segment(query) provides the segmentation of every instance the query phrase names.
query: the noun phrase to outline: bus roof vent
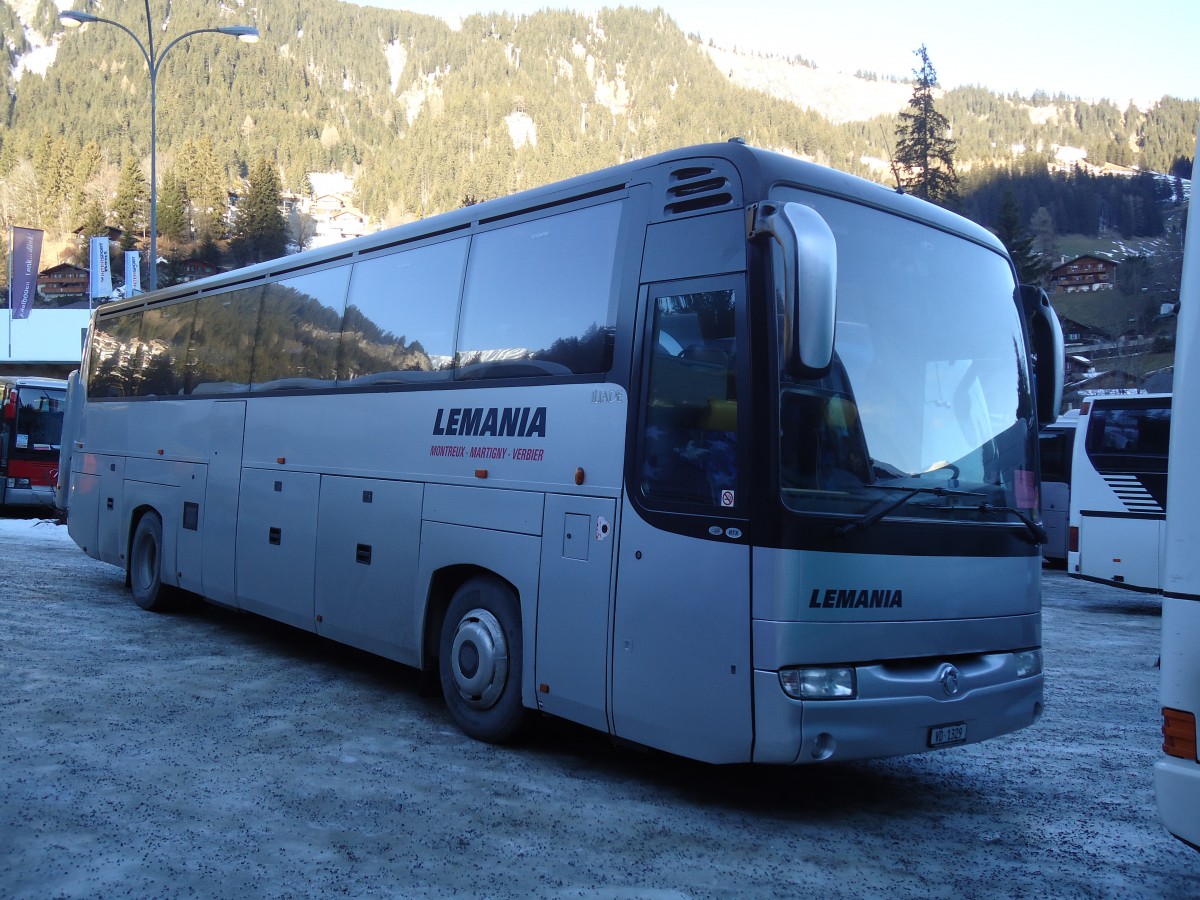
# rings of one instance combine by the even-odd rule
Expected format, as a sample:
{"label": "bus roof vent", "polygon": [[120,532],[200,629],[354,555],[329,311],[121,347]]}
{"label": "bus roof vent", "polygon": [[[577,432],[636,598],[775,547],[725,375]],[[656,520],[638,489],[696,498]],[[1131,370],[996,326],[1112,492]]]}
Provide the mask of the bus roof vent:
{"label": "bus roof vent", "polygon": [[668,179],[667,200],[664,211],[667,216],[677,216],[715,209],[732,204],[734,199],[728,179],[711,166],[694,165],[672,171]]}

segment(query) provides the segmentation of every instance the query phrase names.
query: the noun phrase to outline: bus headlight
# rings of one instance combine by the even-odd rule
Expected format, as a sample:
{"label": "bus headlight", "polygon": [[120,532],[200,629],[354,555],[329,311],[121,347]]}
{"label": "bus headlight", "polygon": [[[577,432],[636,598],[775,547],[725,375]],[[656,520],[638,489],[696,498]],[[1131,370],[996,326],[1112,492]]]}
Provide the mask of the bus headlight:
{"label": "bus headlight", "polygon": [[791,698],[805,700],[855,699],[857,693],[854,667],[806,667],[784,669],[779,672],[779,679],[782,688]]}
{"label": "bus headlight", "polygon": [[1024,678],[1041,674],[1043,670],[1043,657],[1040,649],[1017,652],[1014,655],[1017,666],[1017,678]]}

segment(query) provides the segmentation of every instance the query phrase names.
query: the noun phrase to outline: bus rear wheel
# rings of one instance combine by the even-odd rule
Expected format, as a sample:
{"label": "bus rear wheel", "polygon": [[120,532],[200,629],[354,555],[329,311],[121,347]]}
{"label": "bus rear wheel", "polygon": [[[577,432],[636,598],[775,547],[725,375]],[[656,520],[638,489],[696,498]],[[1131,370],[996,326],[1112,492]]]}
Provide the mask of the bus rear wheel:
{"label": "bus rear wheel", "polygon": [[163,539],[161,518],[154,512],[146,512],[138,522],[130,545],[129,568],[130,585],[134,600],[141,608],[152,611],[162,611],[170,607],[171,589],[162,583],[161,572]]}
{"label": "bus rear wheel", "polygon": [[491,743],[507,743],[519,736],[528,722],[528,712],[522,704],[521,691],[522,654],[519,604],[512,590],[495,578],[480,576],[468,580],[455,592],[443,621],[439,647],[439,670],[442,692],[451,716],[462,731],[472,738]]}

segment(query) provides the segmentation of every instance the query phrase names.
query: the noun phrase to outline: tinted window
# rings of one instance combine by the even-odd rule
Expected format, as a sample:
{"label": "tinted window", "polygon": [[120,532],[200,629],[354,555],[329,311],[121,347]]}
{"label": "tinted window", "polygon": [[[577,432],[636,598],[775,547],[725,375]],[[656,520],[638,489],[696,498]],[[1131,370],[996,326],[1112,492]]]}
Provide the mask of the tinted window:
{"label": "tinted window", "polygon": [[1112,465],[1121,465],[1120,460],[1138,457],[1159,460],[1165,466],[1169,445],[1171,409],[1132,404],[1127,407],[1094,406],[1090,414],[1086,439],[1086,451],[1099,471],[1105,471]]}
{"label": "tinted window", "polygon": [[640,460],[640,485],[643,496],[650,501],[734,507],[737,487],[737,394],[735,356],[735,293],[730,289],[658,297],[655,301],[649,385]]}
{"label": "tinted window", "polygon": [[142,319],[141,340],[144,356],[144,364],[135,392],[139,395],[171,396],[184,393],[187,353],[196,309],[194,303],[186,303],[146,310]]}
{"label": "tinted window", "polygon": [[336,375],[338,346],[350,267],[344,266],[288,279],[264,286],[253,355],[252,388],[258,390],[331,385]]}
{"label": "tinted window", "polygon": [[65,391],[60,389],[21,385],[18,394],[18,405],[15,415],[13,450],[16,456],[26,455],[21,451],[33,453],[59,450],[66,400]]}
{"label": "tinted window", "polygon": [[201,298],[197,303],[196,317],[188,354],[185,393],[209,393],[248,390],[261,293],[261,288],[255,287]]}
{"label": "tinted window", "polygon": [[385,383],[389,381],[408,381],[449,375],[453,357],[454,330],[468,247],[466,238],[403,251],[355,264],[342,334],[338,381],[352,383]]}
{"label": "tinted window", "polygon": [[132,393],[131,386],[132,376],[138,363],[139,335],[142,316],[140,311],[135,313],[101,318],[97,320],[90,347],[88,382],[88,397],[95,398],[128,396]]}
{"label": "tinted window", "polygon": [[1042,481],[1070,483],[1072,452],[1073,448],[1074,428],[1057,428],[1044,430],[1039,435],[1039,447]]}
{"label": "tinted window", "polygon": [[458,378],[586,374],[606,372],[611,363],[613,314],[611,297],[621,204],[611,203],[505,227],[477,236],[472,243],[455,364]]}

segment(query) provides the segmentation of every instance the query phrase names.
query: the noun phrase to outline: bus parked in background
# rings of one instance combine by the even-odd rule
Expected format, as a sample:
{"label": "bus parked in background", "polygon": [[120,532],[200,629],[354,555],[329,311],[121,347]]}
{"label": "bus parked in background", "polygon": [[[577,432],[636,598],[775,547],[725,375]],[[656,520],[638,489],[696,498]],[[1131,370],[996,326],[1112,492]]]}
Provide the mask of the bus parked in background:
{"label": "bus parked in background", "polygon": [[1066,567],[1068,553],[1072,458],[1079,411],[1071,410],[1058,417],[1055,422],[1044,427],[1039,434],[1039,453],[1041,470],[1040,497],[1041,521],[1048,539],[1042,548],[1043,559],[1059,567]]}
{"label": "bus parked in background", "polygon": [[1200,218],[1194,202],[1189,210],[1176,345],[1174,380],[1175,391],[1170,452],[1171,481],[1169,485],[1163,587],[1160,701],[1162,708],[1163,755],[1154,766],[1156,796],[1162,820],[1171,833],[1200,850],[1200,755],[1198,751],[1197,720],[1200,716],[1200,544],[1200,478],[1195,456],[1200,443],[1200,391],[1197,384],[1200,362]]}
{"label": "bus parked in background", "polygon": [[[1029,342],[1046,344],[1048,304],[1025,317],[1011,260],[991,233],[942,209],[858,178],[735,142],[673,151],[332,246],[104,306],[90,327],[67,485],[70,536],[90,555],[127,569],[135,601],[157,610],[180,588],[418,667],[439,680],[451,717],[465,733],[487,742],[513,739],[533,711],[573,720],[627,741],[714,763],[808,763],[920,752],[983,740],[1033,724],[1043,707],[1036,410]],[[1062,378],[1046,345],[1044,378]]]}
{"label": "bus parked in background", "polygon": [[1142,591],[1158,592],[1162,585],[1163,557],[1163,531],[1167,517],[1168,451],[1172,420],[1172,395],[1166,394],[1100,396],[1085,400],[1080,410],[1071,471],[1068,573],[1079,578]]}
{"label": "bus parked in background", "polygon": [[22,376],[0,376],[0,508],[19,507],[45,507],[52,510],[55,506],[54,489],[58,474],[61,437],[67,385],[63,380]]}

